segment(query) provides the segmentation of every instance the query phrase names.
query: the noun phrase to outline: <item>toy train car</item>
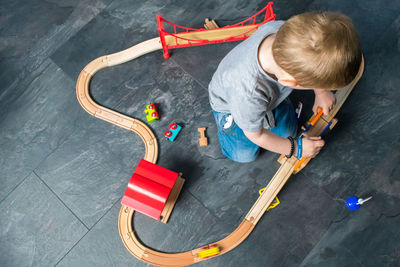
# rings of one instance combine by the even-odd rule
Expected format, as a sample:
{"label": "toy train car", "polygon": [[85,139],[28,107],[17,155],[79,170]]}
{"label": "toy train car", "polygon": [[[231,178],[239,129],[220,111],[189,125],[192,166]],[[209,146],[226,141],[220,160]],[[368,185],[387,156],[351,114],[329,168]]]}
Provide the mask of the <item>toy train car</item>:
{"label": "toy train car", "polygon": [[149,123],[150,123],[157,119],[157,120],[159,119],[159,115],[154,104],[150,104],[148,105],[147,105],[145,110],[143,111],[148,114],[147,115],[146,118]]}
{"label": "toy train car", "polygon": [[182,128],[182,127],[175,123],[171,123],[169,126],[169,130],[167,130],[164,134],[165,137],[172,142],[172,140],[173,142],[181,130]]}
{"label": "toy train car", "polygon": [[[278,198],[279,197],[275,197],[275,198],[271,204],[269,206],[266,211],[267,211],[274,208],[280,204],[280,202]],[[259,194],[261,195],[266,188],[265,186],[264,188],[263,188],[259,190]]]}
{"label": "toy train car", "polygon": [[208,258],[212,256],[217,255],[221,252],[219,247],[216,245],[210,245],[205,247],[200,251],[198,253],[198,257],[201,258]]}

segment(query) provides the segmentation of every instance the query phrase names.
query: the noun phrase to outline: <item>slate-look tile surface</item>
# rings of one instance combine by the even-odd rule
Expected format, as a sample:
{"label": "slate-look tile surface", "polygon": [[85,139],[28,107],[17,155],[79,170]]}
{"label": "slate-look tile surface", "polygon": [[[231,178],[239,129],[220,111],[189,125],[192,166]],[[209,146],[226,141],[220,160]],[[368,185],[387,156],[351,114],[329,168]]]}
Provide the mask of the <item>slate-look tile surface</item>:
{"label": "slate-look tile surface", "polygon": [[370,214],[367,209],[363,209],[351,214],[341,221],[332,225],[322,239],[313,249],[306,258],[301,266],[398,266],[400,263],[399,257],[400,249],[400,237],[398,229],[399,221],[399,217],[390,217],[382,216],[378,217]]}
{"label": "slate-look tile surface", "polygon": [[2,71],[0,75],[0,80],[2,85],[1,90],[2,94],[6,89],[6,100],[11,100],[16,96],[15,87],[18,81],[22,80],[27,77],[48,57],[77,32],[103,9],[109,0],[99,1],[80,1],[74,0],[59,2],[61,1],[10,1],[6,0],[1,3],[0,12],[0,43],[1,47],[0,54],[0,66]]}
{"label": "slate-look tile surface", "polygon": [[110,209],[98,224],[92,228],[90,232],[56,265],[59,266],[143,266],[143,264],[135,260],[134,258],[124,246],[120,238],[118,230],[118,225],[117,221],[120,205],[118,204]]}
{"label": "slate-look tile surface", "polygon": [[7,108],[2,109],[4,116],[1,122],[0,132],[2,137],[0,143],[0,179],[1,183],[0,192],[0,201],[8,194],[35,168],[53,151],[68,138],[68,137],[74,130],[74,125],[79,109],[71,109],[71,105],[75,105],[74,92],[70,89],[74,87],[74,82],[59,68],[50,60],[46,60],[39,68],[32,73],[33,79],[29,80],[29,84],[22,83],[21,85],[24,89],[23,93]]}
{"label": "slate-look tile surface", "polygon": [[[204,206],[184,190],[180,196],[179,201],[175,207],[167,225],[135,212],[134,219],[134,224],[138,237],[143,243],[148,245],[157,250],[172,252],[184,251],[195,248],[200,239],[203,237],[203,233],[208,231],[209,225],[214,225],[217,221]],[[142,266],[125,248],[119,236],[117,220],[120,209],[119,202],[111,208],[111,209],[102,219],[68,254],[60,263],[60,266],[74,266],[78,265],[91,266],[107,266],[111,265],[124,266]],[[118,248],[119,253],[112,253]]]}
{"label": "slate-look tile surface", "polygon": [[79,128],[53,153],[37,168],[37,172],[42,178],[54,191],[82,220],[88,227],[92,227],[121,196],[125,191],[127,182],[133,172],[135,166],[143,153],[144,148],[139,137],[121,128],[113,126],[107,123],[90,117],[86,118],[86,114],[82,112],[82,121],[87,121],[87,128]]}
{"label": "slate-look tile surface", "polygon": [[81,238],[88,230],[48,188],[35,174],[32,174],[0,204],[0,266],[50,266],[56,264]]}
{"label": "slate-look tile surface", "polygon": [[[181,26],[201,27],[205,17],[213,18],[222,26],[245,19],[263,7],[266,1],[141,1],[71,1],[66,2],[48,1],[3,1],[0,10],[0,81],[2,85],[0,95],[1,169],[0,210],[1,266],[44,266],[57,264],[64,266],[147,266],[129,254],[120,240],[117,227],[120,200],[130,176],[144,152],[144,146],[137,135],[90,116],[78,105],[74,89],[77,76],[86,64],[97,57],[119,51],[157,35],[155,15],[160,14]],[[360,34],[366,63],[365,74],[338,115],[339,124],[326,139],[327,144],[321,153],[299,174],[291,178],[279,195],[281,204],[263,217],[251,235],[232,252],[199,264],[203,266],[399,266],[399,139],[396,129],[399,118],[397,86],[399,82],[399,2],[386,3],[377,1],[311,1],[280,1],[273,3],[277,19],[286,19],[295,14],[315,9],[341,11],[351,17]],[[145,121],[144,106],[151,102],[157,103],[162,119],[150,125],[159,142],[159,165],[184,174],[186,182],[168,224],[162,224],[139,214],[134,218],[135,230],[144,243],[158,250],[171,252],[192,249],[225,237],[235,229],[257,198],[258,190],[267,184],[278,168],[277,155],[264,151],[254,163],[238,164],[226,159],[220,152],[215,123],[208,102],[207,85],[220,61],[237,43],[223,44],[172,50],[172,57],[165,61],[159,51],[133,61],[97,72],[91,83],[91,95],[100,104]],[[356,212],[350,212],[343,204],[349,195],[364,197],[372,195],[373,199]],[[163,138],[163,133],[173,120],[184,126],[180,135],[173,144]],[[292,101],[302,100],[308,109],[312,106],[313,96],[312,92],[293,92]],[[206,126],[209,146],[199,148],[197,127]],[[304,117],[311,115],[306,109]]]}

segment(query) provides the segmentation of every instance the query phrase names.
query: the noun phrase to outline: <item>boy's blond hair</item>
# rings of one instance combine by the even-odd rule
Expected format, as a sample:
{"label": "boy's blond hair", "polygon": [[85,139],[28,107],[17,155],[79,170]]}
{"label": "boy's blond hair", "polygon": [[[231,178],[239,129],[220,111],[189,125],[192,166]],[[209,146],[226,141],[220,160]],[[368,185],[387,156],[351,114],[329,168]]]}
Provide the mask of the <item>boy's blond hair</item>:
{"label": "boy's blond hair", "polygon": [[350,83],[357,75],[362,59],[362,52],[358,35],[350,19],[346,16],[339,13],[325,12],[309,12],[292,17],[279,29],[272,47],[272,53],[277,65],[294,77],[299,85],[306,88],[321,89],[332,89],[344,87]]}

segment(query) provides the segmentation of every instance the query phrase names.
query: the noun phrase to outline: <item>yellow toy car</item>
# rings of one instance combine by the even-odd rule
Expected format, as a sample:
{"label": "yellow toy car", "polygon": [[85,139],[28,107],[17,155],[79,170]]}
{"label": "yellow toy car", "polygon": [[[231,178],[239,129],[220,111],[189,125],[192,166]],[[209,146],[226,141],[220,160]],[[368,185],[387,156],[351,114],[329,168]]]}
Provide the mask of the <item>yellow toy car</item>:
{"label": "yellow toy car", "polygon": [[210,245],[205,247],[199,252],[198,253],[198,257],[201,258],[207,258],[216,255],[220,253],[220,248],[216,245]]}
{"label": "yellow toy car", "polygon": [[[270,210],[271,209],[276,207],[276,206],[280,204],[280,202],[277,196],[267,209],[266,211]],[[260,196],[266,188],[265,186],[264,188],[263,188],[259,190],[259,191]]]}

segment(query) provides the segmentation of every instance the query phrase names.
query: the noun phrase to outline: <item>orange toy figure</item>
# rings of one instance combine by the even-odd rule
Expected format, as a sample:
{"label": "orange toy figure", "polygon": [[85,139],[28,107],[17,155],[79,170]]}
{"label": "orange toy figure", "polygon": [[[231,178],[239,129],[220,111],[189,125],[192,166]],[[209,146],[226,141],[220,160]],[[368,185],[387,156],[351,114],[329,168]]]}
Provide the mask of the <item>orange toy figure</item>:
{"label": "orange toy figure", "polygon": [[199,134],[200,132],[199,145],[202,146],[207,146],[208,144],[208,140],[206,136],[205,137],[205,133],[206,127],[200,127],[202,128],[198,128]]}

